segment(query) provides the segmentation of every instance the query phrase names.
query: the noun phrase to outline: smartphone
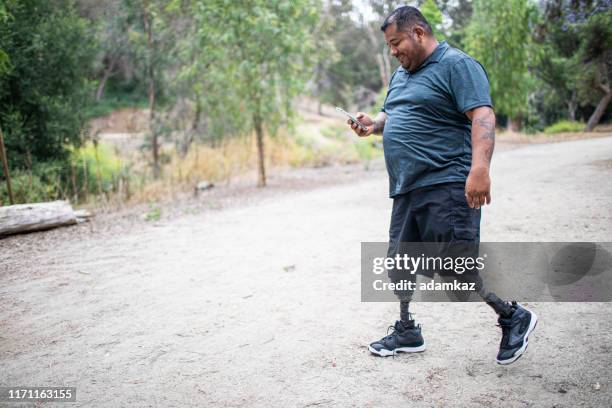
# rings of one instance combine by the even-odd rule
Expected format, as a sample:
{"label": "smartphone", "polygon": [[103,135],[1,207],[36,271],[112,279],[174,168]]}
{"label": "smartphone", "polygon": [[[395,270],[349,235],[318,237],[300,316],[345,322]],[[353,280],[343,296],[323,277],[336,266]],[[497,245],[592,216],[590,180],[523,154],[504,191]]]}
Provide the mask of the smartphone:
{"label": "smartphone", "polygon": [[339,107],[335,107],[337,111],[342,113],[349,117],[353,123],[357,124],[361,129],[365,131],[367,130],[366,126],[361,123],[356,117]]}

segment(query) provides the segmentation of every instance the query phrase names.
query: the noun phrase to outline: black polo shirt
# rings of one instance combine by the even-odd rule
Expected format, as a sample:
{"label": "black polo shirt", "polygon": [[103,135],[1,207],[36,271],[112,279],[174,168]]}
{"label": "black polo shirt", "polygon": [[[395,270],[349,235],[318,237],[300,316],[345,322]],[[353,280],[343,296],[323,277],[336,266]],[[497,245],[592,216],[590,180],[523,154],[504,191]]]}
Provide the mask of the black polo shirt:
{"label": "black polo shirt", "polygon": [[442,41],[430,56],[413,72],[409,72],[402,67],[398,68],[392,76],[382,110],[388,115],[383,134],[384,155],[389,176],[391,198],[420,187],[449,182],[465,182],[471,166],[471,123],[464,112],[482,106],[492,106],[488,78],[482,65],[466,54]]}

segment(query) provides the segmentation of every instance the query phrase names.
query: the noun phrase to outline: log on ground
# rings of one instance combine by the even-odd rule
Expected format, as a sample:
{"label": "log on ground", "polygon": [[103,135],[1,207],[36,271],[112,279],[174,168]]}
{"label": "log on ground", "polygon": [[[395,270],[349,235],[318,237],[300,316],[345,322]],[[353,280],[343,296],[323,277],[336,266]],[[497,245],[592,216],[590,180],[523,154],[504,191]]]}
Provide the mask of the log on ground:
{"label": "log on ground", "polygon": [[15,205],[0,207],[0,236],[28,232],[43,230],[57,227],[71,225],[77,223],[77,216],[70,204],[66,201],[56,201],[52,202]]}

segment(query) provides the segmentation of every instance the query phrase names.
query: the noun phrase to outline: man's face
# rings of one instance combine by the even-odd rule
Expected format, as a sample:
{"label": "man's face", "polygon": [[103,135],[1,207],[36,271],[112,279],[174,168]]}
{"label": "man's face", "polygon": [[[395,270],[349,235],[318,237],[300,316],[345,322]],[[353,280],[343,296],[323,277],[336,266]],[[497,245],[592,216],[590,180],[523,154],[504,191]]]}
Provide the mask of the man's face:
{"label": "man's face", "polygon": [[396,58],[405,69],[411,71],[417,68],[422,63],[421,58],[423,49],[422,38],[412,30],[402,31],[397,31],[397,24],[393,23],[385,30],[384,34],[385,40],[390,50],[391,55]]}

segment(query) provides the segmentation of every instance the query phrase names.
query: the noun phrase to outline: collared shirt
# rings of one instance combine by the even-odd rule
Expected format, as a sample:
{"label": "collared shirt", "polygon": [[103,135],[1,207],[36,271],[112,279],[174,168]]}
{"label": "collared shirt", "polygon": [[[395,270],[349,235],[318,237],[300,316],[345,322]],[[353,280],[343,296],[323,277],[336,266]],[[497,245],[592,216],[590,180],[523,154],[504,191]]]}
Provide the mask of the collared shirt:
{"label": "collared shirt", "polygon": [[465,182],[471,166],[471,122],[464,113],[480,106],[492,106],[488,80],[485,70],[477,61],[461,51],[451,47],[445,42],[441,42],[425,61],[412,73],[400,66],[391,78],[382,111],[386,112],[387,118],[383,133],[383,145],[386,165],[389,176],[391,198],[421,187],[448,182]]}

